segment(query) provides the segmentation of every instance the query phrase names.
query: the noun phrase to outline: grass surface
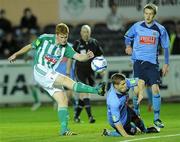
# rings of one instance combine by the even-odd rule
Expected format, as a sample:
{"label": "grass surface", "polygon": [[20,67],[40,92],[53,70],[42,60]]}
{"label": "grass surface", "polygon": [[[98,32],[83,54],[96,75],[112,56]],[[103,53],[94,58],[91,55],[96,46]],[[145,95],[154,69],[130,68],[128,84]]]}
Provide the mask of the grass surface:
{"label": "grass surface", "polygon": [[[106,106],[93,106],[93,113],[96,119],[96,124],[89,124],[86,114],[84,110],[81,116],[83,123],[79,124],[75,124],[73,121],[73,109],[74,108],[70,107],[70,117],[69,126],[73,131],[79,134],[76,136],[59,136],[59,125],[56,111],[52,107],[48,106],[42,107],[34,112],[30,111],[29,107],[4,108],[0,108],[0,142],[118,142],[127,140],[134,141],[142,141],[155,142],[176,142],[180,141],[180,135],[175,135],[180,133],[180,104],[163,104],[161,110],[161,118],[165,124],[165,128],[160,130],[162,131],[157,134],[142,134],[131,138],[115,137],[102,137],[101,135],[103,128],[111,129],[107,122],[106,115]],[[147,127],[152,125],[153,112],[146,112],[146,106],[142,105],[141,110],[142,117]],[[146,139],[140,139],[144,137]]]}

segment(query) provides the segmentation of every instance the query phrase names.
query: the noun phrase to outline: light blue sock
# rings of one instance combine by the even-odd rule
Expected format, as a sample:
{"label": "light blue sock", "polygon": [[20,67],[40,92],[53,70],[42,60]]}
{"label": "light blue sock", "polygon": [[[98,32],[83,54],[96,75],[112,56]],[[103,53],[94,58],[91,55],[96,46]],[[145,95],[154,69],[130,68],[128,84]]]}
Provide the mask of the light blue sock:
{"label": "light blue sock", "polygon": [[152,95],[153,97],[152,93],[152,89],[148,87],[147,89],[146,87],[146,91],[148,99],[149,105],[152,105]]}
{"label": "light blue sock", "polygon": [[153,95],[153,104],[154,116],[154,120],[155,120],[159,119],[160,113],[161,99],[160,94],[157,94]]}
{"label": "light blue sock", "polygon": [[116,137],[121,136],[117,131],[113,130],[114,131],[109,131],[108,134],[108,136],[111,136]]}
{"label": "light blue sock", "polygon": [[133,96],[133,102],[134,110],[137,116],[138,115],[139,116],[140,115],[140,111],[138,101],[138,97],[134,95]]}

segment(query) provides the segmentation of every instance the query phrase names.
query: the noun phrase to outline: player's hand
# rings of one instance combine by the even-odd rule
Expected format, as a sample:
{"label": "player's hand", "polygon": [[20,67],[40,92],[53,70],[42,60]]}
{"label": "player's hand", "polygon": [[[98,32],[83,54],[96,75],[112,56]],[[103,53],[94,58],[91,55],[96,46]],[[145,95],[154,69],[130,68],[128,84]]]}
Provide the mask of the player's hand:
{"label": "player's hand", "polygon": [[87,53],[88,59],[90,59],[94,57],[94,53],[92,51],[88,50]]}
{"label": "player's hand", "polygon": [[10,63],[14,62],[15,61],[17,57],[15,53],[8,58],[8,59]]}
{"label": "player's hand", "polygon": [[132,53],[132,48],[133,47],[129,46],[128,47],[127,46],[125,50],[126,54],[131,55]]}
{"label": "player's hand", "polygon": [[164,76],[166,76],[168,72],[169,68],[169,65],[168,64],[164,64],[162,70],[163,77]]}

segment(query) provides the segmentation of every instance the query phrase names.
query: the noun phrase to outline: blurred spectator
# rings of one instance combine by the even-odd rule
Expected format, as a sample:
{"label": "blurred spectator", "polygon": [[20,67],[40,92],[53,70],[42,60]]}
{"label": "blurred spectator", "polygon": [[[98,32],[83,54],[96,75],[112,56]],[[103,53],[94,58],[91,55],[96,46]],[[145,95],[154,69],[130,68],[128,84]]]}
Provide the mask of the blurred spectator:
{"label": "blurred spectator", "polygon": [[178,21],[176,27],[176,33],[173,38],[172,40],[171,38],[171,48],[170,51],[171,49],[171,54],[176,55],[174,54],[179,54],[180,56],[180,21]]}
{"label": "blurred spectator", "polygon": [[1,9],[0,12],[0,39],[2,39],[2,36],[8,32],[11,32],[12,28],[11,22],[6,18],[6,11],[3,9]]}
{"label": "blurred spectator", "polygon": [[24,14],[22,18],[21,19],[20,27],[23,34],[24,33],[28,33],[35,34],[37,33],[39,28],[37,23],[37,19],[36,17],[32,12],[30,8],[25,8],[24,10]]}
{"label": "blurred spectator", "polygon": [[8,57],[19,49],[17,45],[17,43],[14,39],[12,33],[8,32],[10,33],[7,33],[5,37],[2,41],[0,46],[1,52],[0,50],[1,54],[1,59],[3,59],[4,57],[4,59],[8,58]]}
{"label": "blurred spectator", "polygon": [[112,4],[110,5],[111,11],[107,17],[106,22],[107,20],[107,26],[110,30],[115,31],[121,30],[124,31],[124,28],[123,23],[125,19],[124,20],[123,16],[117,13],[117,8],[118,8],[116,4]]}

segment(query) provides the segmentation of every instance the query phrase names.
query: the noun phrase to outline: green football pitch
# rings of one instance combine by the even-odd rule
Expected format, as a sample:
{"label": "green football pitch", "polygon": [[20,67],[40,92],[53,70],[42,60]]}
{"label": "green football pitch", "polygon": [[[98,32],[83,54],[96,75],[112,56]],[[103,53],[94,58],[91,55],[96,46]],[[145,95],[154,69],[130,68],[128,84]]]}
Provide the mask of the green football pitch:
{"label": "green football pitch", "polygon": [[[130,138],[116,137],[107,137],[101,136],[102,130],[105,128],[111,129],[107,122],[106,115],[106,106],[93,106],[93,113],[96,119],[96,124],[89,124],[85,111],[83,110],[81,118],[83,122],[79,124],[75,124],[73,121],[73,109],[74,108],[70,107],[70,115],[69,126],[71,130],[79,134],[75,136],[59,136],[58,133],[59,129],[59,125],[57,119],[57,114],[53,107],[49,106],[45,106],[41,108],[34,112],[30,111],[29,107],[0,108],[0,142],[122,142],[120,141],[127,142],[135,141],[148,142],[180,142],[180,104],[163,104],[161,110],[161,118],[165,124],[165,128],[161,129],[161,133],[151,134],[141,134]],[[147,127],[152,125],[153,112],[146,112],[147,108],[145,105],[141,105],[141,111],[142,117]]]}

